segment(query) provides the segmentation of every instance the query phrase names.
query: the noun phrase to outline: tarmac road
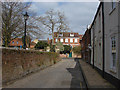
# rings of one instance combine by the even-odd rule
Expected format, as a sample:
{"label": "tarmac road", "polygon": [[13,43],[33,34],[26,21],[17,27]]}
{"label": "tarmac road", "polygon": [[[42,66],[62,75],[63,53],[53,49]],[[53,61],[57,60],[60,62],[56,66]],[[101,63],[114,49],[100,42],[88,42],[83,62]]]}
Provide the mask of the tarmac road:
{"label": "tarmac road", "polygon": [[14,84],[9,85],[6,87],[4,88],[84,88],[86,87],[83,77],[81,73],[81,71],[79,67],[79,65],[77,61],[73,59],[63,59],[63,60],[54,65],[47,68],[38,72],[28,76],[13,83]]}

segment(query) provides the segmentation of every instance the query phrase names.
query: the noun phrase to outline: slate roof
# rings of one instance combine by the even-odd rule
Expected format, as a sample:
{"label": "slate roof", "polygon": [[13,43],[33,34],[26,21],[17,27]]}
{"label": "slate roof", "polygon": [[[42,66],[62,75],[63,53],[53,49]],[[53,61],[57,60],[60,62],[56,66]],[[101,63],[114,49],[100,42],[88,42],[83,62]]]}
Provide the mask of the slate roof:
{"label": "slate roof", "polygon": [[[61,32],[60,34],[64,33],[62,34],[64,35],[60,37],[80,37],[79,33],[75,33],[67,32]],[[54,32],[54,37],[57,37],[57,32]],[[74,34],[74,36],[70,36],[70,34]]]}

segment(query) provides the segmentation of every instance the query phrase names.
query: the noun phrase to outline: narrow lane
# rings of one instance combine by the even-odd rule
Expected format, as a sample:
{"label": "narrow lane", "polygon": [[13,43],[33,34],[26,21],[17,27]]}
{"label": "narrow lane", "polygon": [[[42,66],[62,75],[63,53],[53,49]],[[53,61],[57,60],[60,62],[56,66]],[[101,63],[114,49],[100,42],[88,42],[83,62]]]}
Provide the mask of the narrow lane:
{"label": "narrow lane", "polygon": [[84,88],[86,87],[84,81],[80,70],[79,65],[74,59],[63,59],[63,60],[56,64],[52,66],[40,71],[36,73],[26,77],[20,80],[19,80],[12,84],[6,87],[7,88]]}

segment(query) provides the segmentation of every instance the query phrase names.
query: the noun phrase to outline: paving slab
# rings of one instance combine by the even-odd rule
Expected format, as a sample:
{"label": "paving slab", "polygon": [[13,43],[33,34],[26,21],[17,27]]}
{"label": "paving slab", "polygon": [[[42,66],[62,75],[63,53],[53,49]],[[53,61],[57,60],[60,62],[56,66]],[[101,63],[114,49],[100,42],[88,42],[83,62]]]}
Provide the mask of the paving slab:
{"label": "paving slab", "polygon": [[78,61],[80,62],[80,64],[84,77],[88,88],[115,88],[115,87],[102,77],[96,70],[92,68],[90,64],[87,63],[82,60]]}

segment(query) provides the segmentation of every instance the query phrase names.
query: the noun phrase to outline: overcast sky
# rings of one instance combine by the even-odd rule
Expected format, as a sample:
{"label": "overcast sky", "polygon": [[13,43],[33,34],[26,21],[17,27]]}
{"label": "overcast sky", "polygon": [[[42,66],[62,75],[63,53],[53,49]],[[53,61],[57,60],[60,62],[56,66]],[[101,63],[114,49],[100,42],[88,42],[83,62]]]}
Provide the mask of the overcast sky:
{"label": "overcast sky", "polygon": [[88,24],[89,26],[92,22],[98,6],[99,2],[33,2],[31,7],[31,11],[32,10],[38,14],[38,15],[42,15],[43,14],[48,10],[50,9],[59,10],[63,12],[64,12],[64,13],[67,18],[68,23],[69,22],[70,27],[73,32],[78,32],[80,34],[84,34],[84,33]]}

